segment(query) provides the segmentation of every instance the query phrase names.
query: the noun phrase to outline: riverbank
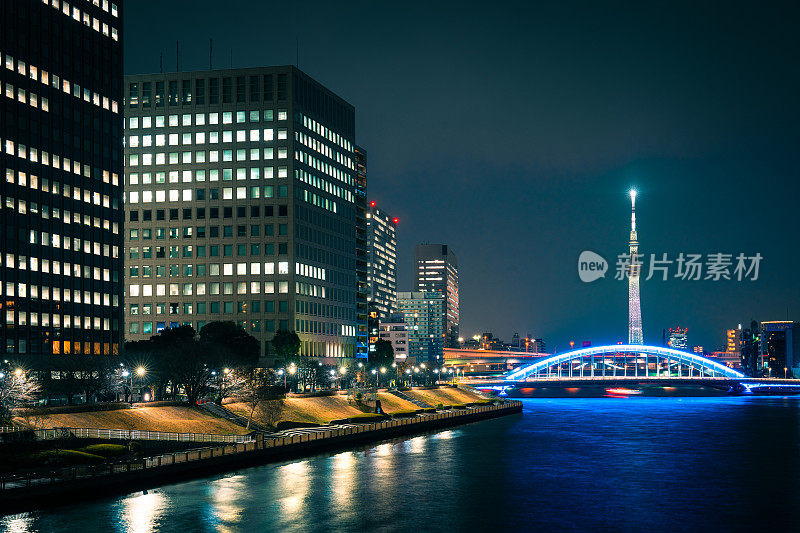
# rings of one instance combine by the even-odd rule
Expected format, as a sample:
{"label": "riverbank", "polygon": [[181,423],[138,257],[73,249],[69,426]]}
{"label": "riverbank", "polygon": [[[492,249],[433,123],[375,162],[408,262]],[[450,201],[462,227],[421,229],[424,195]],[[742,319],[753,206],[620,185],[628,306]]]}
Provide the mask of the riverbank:
{"label": "riverbank", "polygon": [[360,444],[375,442],[400,436],[424,432],[522,412],[522,402],[508,401],[493,405],[479,405],[360,424],[346,424],[289,430],[270,435],[257,435],[255,441],[209,447],[145,458],[143,461],[70,468],[51,472],[49,477],[30,478],[0,481],[0,512],[6,514],[89,499],[133,492],[182,480],[278,461],[296,458],[322,452],[330,452]]}

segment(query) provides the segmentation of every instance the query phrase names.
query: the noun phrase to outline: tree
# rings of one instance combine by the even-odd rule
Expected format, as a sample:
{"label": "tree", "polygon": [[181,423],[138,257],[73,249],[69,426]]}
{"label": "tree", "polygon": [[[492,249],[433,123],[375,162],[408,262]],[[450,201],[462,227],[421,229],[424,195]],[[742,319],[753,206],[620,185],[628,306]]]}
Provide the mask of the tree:
{"label": "tree", "polygon": [[280,330],[275,333],[271,342],[272,342],[275,352],[277,358],[288,361],[292,361],[297,358],[301,346],[301,342],[297,334],[293,331],[284,330]]}
{"label": "tree", "polygon": [[3,425],[10,424],[11,420],[11,409],[23,405],[36,399],[41,389],[39,383],[33,375],[21,369],[14,369],[13,371],[3,372],[3,376],[0,380],[0,421]]}
{"label": "tree", "polygon": [[257,364],[260,352],[260,344],[258,340],[232,321],[214,321],[205,325],[199,332],[199,342],[208,353],[215,364],[215,368],[221,368],[225,366],[234,367],[253,367]]}
{"label": "tree", "polygon": [[246,428],[249,429],[256,408],[262,414],[265,425],[274,426],[283,409],[282,401],[284,394],[282,387],[274,386],[275,377],[272,371],[258,368],[239,371],[234,379],[238,379],[237,388],[237,394],[249,408],[249,414]]}
{"label": "tree", "polygon": [[369,352],[369,363],[373,368],[388,367],[394,362],[394,350],[391,342],[384,339],[379,339],[374,345],[374,351]]}

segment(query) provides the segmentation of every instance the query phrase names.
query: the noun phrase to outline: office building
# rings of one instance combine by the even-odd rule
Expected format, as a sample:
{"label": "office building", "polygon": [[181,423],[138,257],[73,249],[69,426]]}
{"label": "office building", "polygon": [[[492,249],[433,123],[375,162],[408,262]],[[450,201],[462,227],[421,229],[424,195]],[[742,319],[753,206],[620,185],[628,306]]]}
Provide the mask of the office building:
{"label": "office building", "polygon": [[367,217],[367,153],[362,147],[355,146],[354,156],[355,166],[355,198],[356,220],[356,256],[355,260],[357,285],[356,300],[356,358],[361,359],[367,359],[370,345],[368,326],[369,321],[368,250]]}
{"label": "office building", "polygon": [[718,351],[710,353],[710,358],[714,359],[723,364],[731,368],[736,369],[741,369],[741,358],[739,352],[730,352],[728,351],[724,352]]}
{"label": "office building", "polygon": [[741,351],[741,339],[742,327],[740,323],[737,329],[730,329],[726,330],[726,351],[740,353]]}
{"label": "office building", "polygon": [[395,313],[389,316],[386,322],[379,323],[379,338],[391,342],[394,353],[395,362],[405,362],[408,358],[408,332],[404,317],[401,313]]}
{"label": "office building", "polygon": [[763,363],[767,368],[767,374],[776,377],[794,377],[800,374],[800,322],[790,321],[762,321],[760,325],[761,333],[760,339],[761,345],[761,353],[764,357]]}
{"label": "office building", "polygon": [[367,271],[368,299],[377,309],[381,320],[387,320],[391,314],[397,312],[396,267],[396,232],[398,219],[393,217],[377,206],[376,201],[371,201],[366,216],[368,247]]}
{"label": "office building", "polygon": [[669,334],[667,342],[668,347],[678,350],[688,351],[688,347],[687,334],[688,328],[675,327],[669,329]]}
{"label": "office building", "polygon": [[417,292],[437,292],[442,294],[444,299],[444,322],[445,342],[448,347],[458,347],[459,327],[459,299],[458,266],[457,258],[449,246],[441,244],[422,244],[415,247],[415,287]]}
{"label": "office building", "polygon": [[433,364],[441,364],[444,344],[445,310],[445,296],[440,292],[398,292],[398,307],[403,316],[408,333],[408,356],[414,358],[417,363],[425,362]]}
{"label": "office building", "polygon": [[126,77],[125,169],[126,185],[126,297],[127,339],[145,339],[167,327],[188,323],[199,330],[207,321],[233,320],[262,342],[262,354],[269,359],[273,334],[278,330],[295,330],[301,340],[301,356],[324,358],[356,357],[358,322],[357,236],[359,187],[355,161],[355,114],[352,106],[295,67],[275,67],[136,75]]}
{"label": "office building", "polygon": [[761,336],[760,325],[755,321],[751,321],[750,327],[741,330],[740,341],[742,368],[745,373],[750,376],[758,376],[762,375],[764,367],[764,358],[761,351]]}
{"label": "office building", "polygon": [[23,0],[0,1],[0,166],[5,176],[0,183],[0,288],[3,312],[2,344],[7,357],[33,367],[54,368],[52,355],[117,355],[121,339],[121,311],[123,303],[122,254],[122,85],[123,79],[122,2],[47,2]]}

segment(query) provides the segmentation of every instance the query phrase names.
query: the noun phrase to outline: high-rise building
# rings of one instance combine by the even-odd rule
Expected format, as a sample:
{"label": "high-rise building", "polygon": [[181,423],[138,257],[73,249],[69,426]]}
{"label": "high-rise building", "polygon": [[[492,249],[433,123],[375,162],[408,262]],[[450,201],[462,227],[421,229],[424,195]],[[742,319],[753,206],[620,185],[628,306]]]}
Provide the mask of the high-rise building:
{"label": "high-rise building", "polygon": [[449,347],[458,347],[459,327],[459,297],[458,264],[456,256],[448,245],[440,244],[423,244],[415,246],[415,287],[417,292],[437,292],[442,294],[444,298],[444,322],[445,344]]}
{"label": "high-rise building", "polygon": [[356,220],[356,274],[357,282],[356,305],[356,357],[360,359],[367,359],[370,345],[369,338],[369,316],[368,255],[367,209],[367,155],[365,150],[359,146],[355,146],[354,158],[356,171],[355,176],[356,183],[355,194]]}
{"label": "high-rise building", "polygon": [[129,340],[145,339],[166,327],[189,323],[197,329],[214,320],[233,320],[262,341],[262,354],[270,358],[270,341],[277,330],[295,330],[301,340],[301,356],[339,358],[356,356],[359,325],[357,259],[358,196],[361,188],[355,162],[355,114],[352,106],[293,66],[136,75],[126,77],[125,172],[126,184],[127,334]]}
{"label": "high-rise building", "polygon": [[396,232],[398,219],[391,216],[377,206],[375,201],[371,201],[366,215],[367,237],[368,242],[367,269],[368,300],[377,308],[381,321],[388,319],[391,314],[397,312],[396,267]]}
{"label": "high-rise building", "polygon": [[761,349],[761,334],[759,324],[755,321],[751,321],[750,327],[742,330],[740,337],[740,343],[742,366],[743,371],[751,376],[760,376],[764,367]]}
{"label": "high-rise building", "polygon": [[441,364],[444,344],[445,310],[445,296],[440,292],[398,292],[398,307],[404,318],[408,333],[408,356],[415,358],[415,361]]}
{"label": "high-rise building", "polygon": [[122,84],[123,78],[122,3],[118,1],[64,3],[21,0],[0,1],[0,93],[6,97],[0,100],[0,166],[6,177],[0,181],[0,291],[4,316],[0,339],[7,358],[21,360],[32,368],[49,365],[53,355],[106,355],[119,353],[123,299],[122,260]]}
{"label": "high-rise building", "polygon": [[629,322],[628,343],[640,345],[644,343],[640,302],[639,279],[641,266],[638,254],[638,237],[636,229],[635,202],[637,194],[636,190],[632,189],[630,195],[632,208],[631,215],[631,227],[629,245],[629,264],[628,269],[629,291]]}
{"label": "high-rise building", "polygon": [[737,329],[730,329],[726,330],[726,351],[730,353],[741,353],[741,337],[742,327],[740,323]]}
{"label": "high-rise building", "polygon": [[669,329],[669,336],[667,342],[668,347],[678,350],[684,350],[688,351],[688,347],[687,334],[688,328],[675,327]]}
{"label": "high-rise building", "polygon": [[760,325],[761,333],[760,339],[761,343],[761,353],[766,358],[763,362],[767,367],[767,373],[777,377],[793,377],[800,373],[800,322],[790,321],[762,321]]}
{"label": "high-rise building", "polygon": [[395,360],[399,362],[407,361],[408,355],[408,330],[402,313],[393,313],[385,321],[379,324],[379,338],[391,342],[393,348]]}

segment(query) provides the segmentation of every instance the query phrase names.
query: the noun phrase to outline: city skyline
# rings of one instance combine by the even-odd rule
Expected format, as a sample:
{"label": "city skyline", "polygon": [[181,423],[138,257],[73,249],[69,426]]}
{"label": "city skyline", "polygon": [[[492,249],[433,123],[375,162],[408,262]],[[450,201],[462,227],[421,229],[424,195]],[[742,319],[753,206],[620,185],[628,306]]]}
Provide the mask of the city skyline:
{"label": "city skyline", "polygon": [[[791,34],[781,21],[792,18],[781,9],[754,12],[747,23],[752,32],[729,31],[741,24],[736,8],[675,4],[668,12],[635,4],[615,15],[592,3],[514,7],[515,18],[462,5],[456,24],[438,25],[448,8],[413,4],[401,13],[382,7],[359,9],[355,19],[324,3],[295,4],[286,7],[237,4],[223,7],[201,2],[188,14],[179,6],[142,2],[141,8],[127,13],[126,73],[158,72],[161,54],[165,71],[175,70],[175,41],[180,40],[181,70],[207,69],[212,37],[214,68],[233,66],[244,67],[295,63],[299,53],[300,68],[359,109],[358,142],[370,152],[370,197],[404,222],[398,245],[398,290],[413,289],[413,246],[421,242],[446,242],[459,252],[462,334],[489,330],[508,338],[515,331],[526,331],[562,348],[570,341],[616,342],[625,338],[627,300],[608,278],[587,286],[578,280],[573,264],[582,249],[593,249],[609,258],[625,251],[618,238],[626,223],[622,193],[635,184],[648,217],[639,224],[648,241],[640,253],[761,253],[765,258],[758,282],[642,281],[646,338],[660,338],[662,329],[676,323],[688,325],[699,345],[720,345],[732,324],[797,317],[800,292],[791,267],[800,256],[769,228],[795,227],[799,217],[791,206],[799,187],[792,179],[798,107],[792,94],[797,78],[770,49],[786,50]],[[186,23],[167,34],[151,36],[151,10]],[[754,203],[753,193],[763,181],[785,192]],[[337,29],[356,23],[361,31],[345,39]],[[412,44],[390,29],[397,27],[418,36]],[[260,31],[260,20],[275,20],[270,32]],[[722,22],[710,29],[703,21],[710,17]],[[233,16],[239,7],[251,14],[245,18]],[[302,32],[286,21],[303,20]],[[503,107],[480,104],[486,96]],[[451,61],[455,47],[463,52]],[[415,75],[397,76],[403,69]]]}

